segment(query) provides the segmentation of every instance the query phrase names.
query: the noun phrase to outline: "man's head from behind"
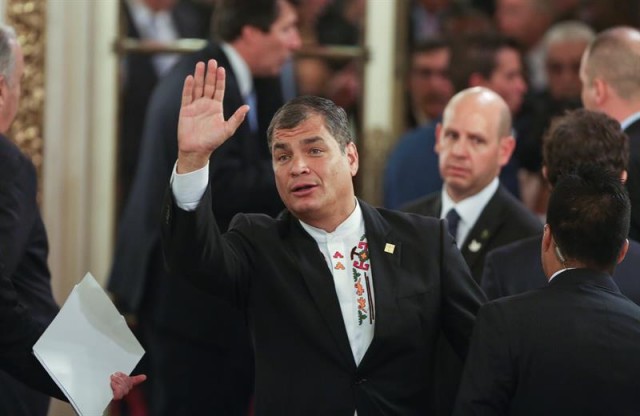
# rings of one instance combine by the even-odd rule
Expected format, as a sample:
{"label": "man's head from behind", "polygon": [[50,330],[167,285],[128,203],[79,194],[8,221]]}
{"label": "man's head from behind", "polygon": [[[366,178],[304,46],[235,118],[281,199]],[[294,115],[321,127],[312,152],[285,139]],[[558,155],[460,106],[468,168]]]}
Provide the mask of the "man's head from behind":
{"label": "man's head from behind", "polygon": [[453,41],[450,68],[451,79],[456,91],[461,91],[465,88],[479,86],[489,88],[501,96],[507,104],[512,114],[516,113],[520,110],[527,88],[523,73],[521,54],[515,41],[496,34],[483,33],[462,36]]}
{"label": "man's head from behind", "polygon": [[17,113],[21,92],[20,84],[24,68],[22,49],[17,41],[15,32],[11,27],[0,25],[0,133],[5,133],[7,132]]}
{"label": "man's head from behind", "polygon": [[553,190],[549,201],[545,231],[542,244],[542,256],[543,268],[548,277],[561,268],[571,267],[588,268],[612,273],[616,264],[624,258],[628,244],[627,238],[630,221],[630,200],[618,175],[595,166],[583,166],[574,173],[567,174],[560,178]]}
{"label": "man's head from behind", "polygon": [[634,28],[626,27],[617,27],[599,33],[583,54],[580,71],[580,78],[582,82],[582,101],[585,108],[605,112],[620,121],[628,116],[629,110],[624,108],[630,103],[640,103],[640,31]]}
{"label": "man's head from behind", "polygon": [[561,177],[567,174],[585,166],[595,166],[613,173],[619,178],[626,178],[626,172],[629,156],[628,138],[621,129],[619,122],[602,113],[581,109],[570,112],[554,120],[544,138],[543,153],[543,173],[553,188]]}
{"label": "man's head from behind", "polygon": [[247,63],[253,75],[258,76],[275,76],[279,74],[283,65],[291,56],[294,51],[300,48],[301,42],[297,26],[297,15],[293,0],[221,0],[217,6],[214,15],[214,27],[218,38],[222,41],[232,44]]}
{"label": "man's head from behind", "polygon": [[409,67],[408,88],[412,107],[426,118],[432,120],[441,116],[445,106],[453,94],[453,86],[449,77],[450,47],[445,40],[433,38],[420,43],[414,47]]}
{"label": "man's head from behind", "polygon": [[436,142],[435,149],[439,156],[439,169],[448,195],[456,202],[477,194],[499,175],[501,168],[508,162],[515,147],[515,141],[511,134],[511,117],[508,106],[500,96],[491,90],[481,87],[465,89],[454,96],[445,109],[442,122],[436,128]]}
{"label": "man's head from behind", "polygon": [[283,106],[274,116],[267,132],[268,142],[272,155],[272,159],[277,188],[280,196],[286,206],[296,217],[310,225],[332,232],[355,208],[355,199],[352,178],[358,171],[358,154],[349,127],[346,112],[328,99],[312,96],[301,96],[293,99]]}

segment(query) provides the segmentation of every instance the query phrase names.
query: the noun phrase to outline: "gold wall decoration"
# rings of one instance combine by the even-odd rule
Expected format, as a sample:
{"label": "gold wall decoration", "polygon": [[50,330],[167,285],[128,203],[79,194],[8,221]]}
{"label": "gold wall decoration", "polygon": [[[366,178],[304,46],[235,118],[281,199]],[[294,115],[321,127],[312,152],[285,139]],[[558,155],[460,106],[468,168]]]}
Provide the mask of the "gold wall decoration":
{"label": "gold wall decoration", "polygon": [[7,0],[6,5],[6,22],[14,28],[23,51],[25,63],[24,73],[22,81],[22,94],[18,112],[9,132],[9,136],[33,161],[37,170],[40,184],[43,159],[43,138],[45,87],[44,83],[46,26],[46,0]]}

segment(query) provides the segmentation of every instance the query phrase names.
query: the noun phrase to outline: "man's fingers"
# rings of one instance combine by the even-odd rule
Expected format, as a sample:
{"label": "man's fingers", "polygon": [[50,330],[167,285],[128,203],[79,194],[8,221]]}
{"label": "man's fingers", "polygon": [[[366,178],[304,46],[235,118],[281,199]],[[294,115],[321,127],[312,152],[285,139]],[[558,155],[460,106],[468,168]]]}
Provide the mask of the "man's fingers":
{"label": "man's fingers", "polygon": [[217,69],[215,89],[215,94],[213,97],[214,100],[222,103],[224,96],[226,77],[225,71],[223,67],[218,67]]}
{"label": "man's fingers", "polygon": [[215,90],[216,85],[217,73],[217,62],[213,59],[208,61],[204,87],[204,98],[213,98]]}
{"label": "man's fingers", "polygon": [[195,67],[194,80],[194,85],[193,92],[192,96],[194,101],[203,96],[203,92],[205,73],[205,64],[202,62],[198,62]]}
{"label": "man's fingers", "polygon": [[118,401],[128,394],[133,387],[141,383],[146,380],[146,375],[143,374],[130,377],[123,373],[117,372],[112,375],[110,379],[110,384],[113,394],[113,398]]}
{"label": "man's fingers", "polygon": [[244,105],[239,108],[236,111],[227,121],[227,129],[230,137],[237,129],[244,120],[249,110],[250,109],[248,105]]}
{"label": "man's fingers", "polygon": [[194,81],[194,79],[192,75],[188,75],[185,79],[183,87],[181,108],[182,107],[183,108],[188,105],[192,102],[192,92]]}

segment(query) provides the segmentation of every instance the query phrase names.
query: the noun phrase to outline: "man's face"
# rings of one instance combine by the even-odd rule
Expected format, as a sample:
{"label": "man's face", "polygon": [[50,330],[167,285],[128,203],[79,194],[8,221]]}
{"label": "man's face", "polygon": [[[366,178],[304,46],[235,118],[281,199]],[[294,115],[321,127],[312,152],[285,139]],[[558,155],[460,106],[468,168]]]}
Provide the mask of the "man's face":
{"label": "man's face", "polygon": [[440,117],[448,101],[453,96],[453,86],[448,76],[448,72],[450,53],[447,48],[443,48],[427,52],[417,53],[413,56],[409,84],[409,92],[412,98],[412,105],[421,111],[424,115],[430,119]]}
{"label": "man's face", "polygon": [[585,109],[593,111],[597,111],[598,109],[596,98],[595,96],[596,92],[593,83],[589,79],[587,75],[586,69],[588,57],[588,51],[585,51],[582,57],[579,74],[582,87],[581,88],[581,97],[582,103]]}
{"label": "man's face", "polygon": [[254,75],[263,76],[277,76],[280,72],[283,65],[291,56],[294,51],[300,48],[301,41],[297,26],[297,15],[295,9],[288,1],[278,0],[280,14],[267,33],[258,31],[253,39],[254,43],[254,50],[260,54],[260,58],[257,62],[255,70],[253,71]]}
{"label": "man's face", "polygon": [[477,97],[471,96],[458,101],[450,110],[446,112],[442,124],[438,125],[436,132],[437,141],[435,149],[439,156],[439,165],[440,173],[449,196],[456,202],[477,194],[493,180],[499,173],[501,167],[507,163],[513,150],[513,137],[500,137],[498,132],[500,117],[499,108],[495,105],[480,101]]}
{"label": "man's face", "polygon": [[297,218],[316,227],[326,222],[335,223],[334,219],[347,217],[354,208],[354,193],[352,179],[358,169],[358,155],[354,143],[348,144],[343,153],[338,143],[326,129],[322,116],[313,115],[296,127],[289,129],[280,129],[275,131],[272,146],[272,159],[277,189],[284,204]]}
{"label": "man's face", "polygon": [[509,48],[504,48],[496,54],[496,66],[494,71],[486,82],[484,86],[492,90],[501,96],[507,104],[512,114],[516,114],[520,110],[527,87],[523,75],[522,65],[520,55],[516,50]]}
{"label": "man's face", "polygon": [[580,78],[580,64],[582,55],[587,46],[587,41],[565,41],[554,43],[550,45],[547,51],[546,64],[546,69],[550,94],[554,99],[565,100],[577,99],[581,95],[582,84]]}
{"label": "man's face", "polygon": [[21,81],[24,69],[24,61],[21,46],[16,42],[12,42],[12,47],[15,58],[15,63],[12,74],[8,80],[0,76],[0,132],[6,134],[17,113],[19,103],[21,95]]}

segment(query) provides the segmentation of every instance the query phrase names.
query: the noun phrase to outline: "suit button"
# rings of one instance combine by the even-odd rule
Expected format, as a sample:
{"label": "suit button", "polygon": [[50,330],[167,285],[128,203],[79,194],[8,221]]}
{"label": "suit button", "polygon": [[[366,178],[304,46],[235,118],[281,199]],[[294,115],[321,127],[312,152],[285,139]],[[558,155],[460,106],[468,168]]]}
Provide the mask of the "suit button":
{"label": "suit button", "polygon": [[366,378],[357,378],[354,383],[356,385],[360,385],[368,381],[367,380]]}

